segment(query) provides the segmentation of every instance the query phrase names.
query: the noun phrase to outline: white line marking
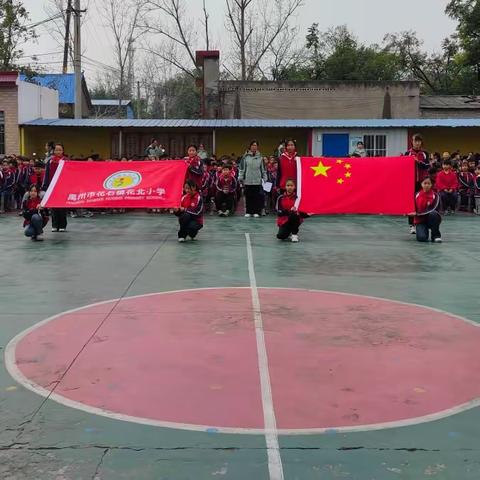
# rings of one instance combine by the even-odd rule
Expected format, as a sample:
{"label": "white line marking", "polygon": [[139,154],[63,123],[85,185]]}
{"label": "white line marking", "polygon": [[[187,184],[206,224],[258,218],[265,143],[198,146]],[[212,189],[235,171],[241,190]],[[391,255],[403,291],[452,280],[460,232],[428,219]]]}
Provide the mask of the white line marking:
{"label": "white line marking", "polygon": [[[163,421],[117,413],[108,410],[90,406],[70,399],[56,393],[50,395],[50,391],[37,384],[22,373],[17,364],[15,351],[18,343],[27,335],[46,324],[62,316],[93,307],[118,302],[117,298],[65,311],[41,321],[16,335],[8,344],[5,350],[5,365],[8,372],[15,381],[27,389],[43,397],[48,397],[52,400],[62,405],[89,413],[106,417],[116,420],[163,428],[227,434],[261,435],[265,434],[265,429],[230,427],[223,427],[212,425],[203,425]],[[422,416],[395,421],[381,423],[339,427],[335,425],[302,429],[277,429],[277,435],[319,435],[334,431],[338,433],[349,433],[382,430],[413,426],[440,420],[480,407],[480,396],[465,403],[447,409]],[[261,287],[260,290],[307,291],[314,293],[323,293],[344,296],[351,296],[391,302],[401,305],[417,307],[446,315],[480,329],[480,324],[460,316],[436,308],[384,298],[351,293],[321,290],[294,288],[270,287],[272,288]],[[250,287],[210,287],[212,288],[190,289],[152,293],[122,298],[123,301],[161,295],[190,292],[216,290],[234,289],[243,290],[250,289]]]}
{"label": "white line marking", "polygon": [[254,267],[252,247],[251,246],[250,234],[245,233],[246,240],[249,276],[255,326],[256,339],[258,358],[258,365],[260,377],[265,434],[268,457],[268,465],[270,476],[270,480],[283,480],[284,476],[279,444],[277,428],[272,396],[267,354],[260,303]]}

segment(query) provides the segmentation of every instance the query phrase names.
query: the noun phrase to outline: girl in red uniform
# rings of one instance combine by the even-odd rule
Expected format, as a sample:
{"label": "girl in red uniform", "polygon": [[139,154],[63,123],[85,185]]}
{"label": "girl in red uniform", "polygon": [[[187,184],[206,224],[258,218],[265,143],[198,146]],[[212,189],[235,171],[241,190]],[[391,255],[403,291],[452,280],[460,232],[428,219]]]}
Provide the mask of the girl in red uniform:
{"label": "girl in red uniform", "polygon": [[278,216],[277,223],[279,230],[276,237],[280,240],[287,240],[291,235],[291,241],[296,244],[299,240],[298,234],[300,226],[303,221],[308,215],[302,213],[297,210],[296,203],[297,199],[296,190],[296,186],[294,180],[290,179],[285,182],[285,193],[279,196],[277,200],[277,205],[276,207]]}
{"label": "girl in red uniform", "polygon": [[186,240],[187,236],[194,240],[198,233],[203,227],[203,201],[202,196],[199,192],[196,183],[190,179],[185,182],[184,190],[185,194],[182,198],[180,207],[173,212],[178,216],[180,228],[178,232],[178,241],[182,243]]}
{"label": "girl in red uniform", "polygon": [[25,236],[30,237],[32,241],[43,241],[43,229],[48,222],[48,217],[46,211],[42,209],[40,205],[41,201],[39,194],[39,191],[36,185],[32,185],[29,191],[25,194],[22,206],[22,211],[24,219],[24,232]]}
{"label": "girl in red uniform", "polygon": [[[415,134],[412,138],[412,148],[407,151],[405,155],[415,157],[416,163],[416,176],[415,191],[419,191],[421,187],[421,183],[429,174],[430,165],[429,158],[429,154],[423,148],[423,137],[419,134]],[[414,218],[411,216],[409,216],[410,233],[415,235],[416,228],[414,222]]]}
{"label": "girl in red uniform", "polygon": [[[61,160],[66,160],[64,153],[64,148],[62,144],[58,143],[54,145],[53,155],[48,158],[42,187],[42,191],[46,191],[50,185]],[[52,232],[66,232],[67,224],[67,209],[56,209],[51,209],[52,217]]]}
{"label": "girl in red uniform", "polygon": [[441,243],[442,239],[439,228],[442,220],[440,215],[437,210],[440,204],[440,199],[439,194],[434,191],[432,187],[432,181],[429,177],[425,177],[421,183],[421,190],[417,193],[415,201],[416,205],[416,212],[412,213],[416,227],[416,237],[418,242],[428,242],[430,237],[432,242]]}
{"label": "girl in red uniform", "polygon": [[286,188],[286,184],[287,180],[292,179],[296,182],[297,180],[297,166],[296,159],[297,155],[296,142],[292,139],[288,139],[285,144],[285,150],[280,157],[278,162],[277,177],[277,186],[281,192],[284,192]]}
{"label": "girl in red uniform", "polygon": [[469,171],[469,166],[468,161],[464,160],[461,165],[460,170],[458,174],[459,192],[460,198],[460,209],[467,211],[472,212],[474,208],[475,175]]}
{"label": "girl in red uniform", "polygon": [[188,165],[187,174],[186,180],[191,180],[195,183],[197,187],[197,191],[201,190],[204,178],[204,169],[203,162],[197,153],[198,151],[197,146],[192,144],[188,146],[187,151],[187,157],[184,158]]}

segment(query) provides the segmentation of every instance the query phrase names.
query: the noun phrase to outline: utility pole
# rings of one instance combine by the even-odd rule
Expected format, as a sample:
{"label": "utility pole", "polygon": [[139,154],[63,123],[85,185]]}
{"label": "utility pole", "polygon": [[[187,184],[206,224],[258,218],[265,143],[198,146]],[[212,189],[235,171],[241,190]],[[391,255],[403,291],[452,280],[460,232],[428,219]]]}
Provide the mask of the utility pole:
{"label": "utility pole", "polygon": [[140,85],[140,81],[137,81],[137,118],[140,119],[141,117],[141,104]]}
{"label": "utility pole", "polygon": [[66,74],[68,69],[68,56],[70,44],[70,28],[72,8],[72,0],[68,0],[66,12],[66,25],[65,36],[64,47],[63,70],[63,74]]}
{"label": "utility pole", "polygon": [[75,83],[75,104],[74,119],[82,119],[82,82],[81,59],[81,9],[80,0],[75,0],[75,5],[74,12],[75,16],[74,27],[74,61]]}

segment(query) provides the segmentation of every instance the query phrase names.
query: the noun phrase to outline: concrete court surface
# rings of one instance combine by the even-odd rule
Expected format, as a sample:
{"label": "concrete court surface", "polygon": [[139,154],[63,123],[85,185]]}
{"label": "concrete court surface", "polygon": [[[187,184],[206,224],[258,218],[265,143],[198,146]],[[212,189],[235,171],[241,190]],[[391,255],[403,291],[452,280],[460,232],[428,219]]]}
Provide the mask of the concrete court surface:
{"label": "concrete court surface", "polygon": [[480,433],[480,307],[480,219],[468,216],[447,217],[442,227],[444,245],[419,245],[407,232],[406,219],[389,217],[320,217],[305,221],[299,245],[276,241],[274,219],[208,218],[197,242],[176,243],[176,218],[163,215],[129,214],[70,220],[68,234],[47,232],[44,244],[36,244],[22,237],[19,216],[0,216],[0,346],[3,354],[0,369],[0,479],[276,479],[462,479],[480,479],[479,437]]}

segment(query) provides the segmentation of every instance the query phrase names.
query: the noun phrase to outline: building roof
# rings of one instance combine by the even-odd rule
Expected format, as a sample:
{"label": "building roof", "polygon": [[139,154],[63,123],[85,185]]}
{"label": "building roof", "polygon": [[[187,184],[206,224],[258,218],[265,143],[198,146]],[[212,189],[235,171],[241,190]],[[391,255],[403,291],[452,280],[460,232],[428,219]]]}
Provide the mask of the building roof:
{"label": "building roof", "polygon": [[[92,99],[92,105],[95,106],[107,106],[118,107],[119,101],[118,99]],[[121,100],[121,106],[127,106],[131,104],[131,100]]]}
{"label": "building roof", "polygon": [[342,128],[416,128],[439,127],[480,127],[480,118],[467,119],[463,118],[441,119],[381,119],[311,120],[272,120],[234,119],[210,120],[176,119],[165,120],[161,119],[69,119],[64,118],[53,120],[41,119],[26,123],[25,126],[77,127],[88,128],[202,128],[210,129],[219,128]]}
{"label": "building roof", "polygon": [[0,72],[0,86],[7,86],[9,87],[16,86],[16,84],[18,76],[18,72],[14,71],[16,72],[11,71],[13,72]]}
{"label": "building roof", "polygon": [[430,96],[420,96],[420,105],[421,109],[480,109],[480,97],[474,96],[446,95],[434,95]]}
{"label": "building roof", "polygon": [[[27,81],[49,88],[59,91],[59,102],[65,104],[75,104],[75,73],[68,73],[66,74],[42,74],[32,77],[28,77],[21,73],[20,80]],[[82,86],[83,92],[89,104],[91,102],[89,94],[83,74],[82,75]]]}

